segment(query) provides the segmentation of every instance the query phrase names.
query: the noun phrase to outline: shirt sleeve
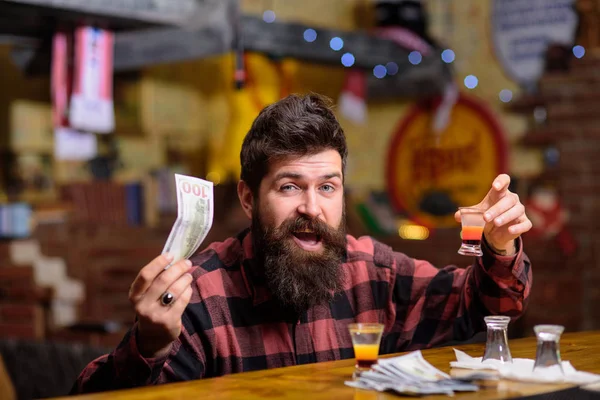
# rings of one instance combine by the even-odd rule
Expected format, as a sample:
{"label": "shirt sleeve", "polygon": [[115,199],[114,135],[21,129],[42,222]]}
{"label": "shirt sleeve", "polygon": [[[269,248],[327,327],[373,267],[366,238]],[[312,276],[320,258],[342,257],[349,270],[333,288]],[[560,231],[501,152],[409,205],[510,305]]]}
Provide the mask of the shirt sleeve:
{"label": "shirt sleeve", "polygon": [[109,354],[102,356],[88,364],[78,377],[70,394],[90,393],[138,387],[199,378],[204,375],[204,353],[198,343],[192,341],[189,333],[189,320],[184,312],[182,332],[179,338],[174,342],[168,355],[156,358],[144,358],[138,350],[136,337],[137,333],[137,323],[129,330],[115,350]]}
{"label": "shirt sleeve", "polygon": [[522,315],[527,304],[532,280],[531,263],[523,251],[521,237],[516,242],[517,255],[504,256],[493,253],[485,242],[482,246],[484,255],[476,258],[472,265],[464,269],[451,265],[438,269],[426,261],[409,258],[401,253],[394,253],[395,271],[391,304],[391,313],[394,317],[392,333],[397,351],[427,348],[453,340],[463,341],[486,329],[483,318],[488,315],[503,315],[510,316],[512,322]]}

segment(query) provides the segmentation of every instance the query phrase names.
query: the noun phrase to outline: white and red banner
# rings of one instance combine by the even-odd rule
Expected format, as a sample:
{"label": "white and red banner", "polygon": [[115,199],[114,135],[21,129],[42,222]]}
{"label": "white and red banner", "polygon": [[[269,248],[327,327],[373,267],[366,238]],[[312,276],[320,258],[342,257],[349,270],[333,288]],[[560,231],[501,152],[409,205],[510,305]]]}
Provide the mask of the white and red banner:
{"label": "white and red banner", "polygon": [[114,129],[115,121],[113,103],[113,49],[114,37],[112,32],[92,27],[80,27],[75,30],[75,61],[73,91],[70,103],[69,121],[72,128],[97,133],[111,133]]}

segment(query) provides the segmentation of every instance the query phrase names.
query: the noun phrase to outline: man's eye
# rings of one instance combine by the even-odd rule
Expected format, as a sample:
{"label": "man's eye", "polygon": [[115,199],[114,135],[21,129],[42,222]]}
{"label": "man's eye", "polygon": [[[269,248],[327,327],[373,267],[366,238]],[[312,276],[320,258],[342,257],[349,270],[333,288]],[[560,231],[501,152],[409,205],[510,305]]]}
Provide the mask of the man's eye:
{"label": "man's eye", "polygon": [[295,186],[290,184],[286,184],[286,185],[281,186],[280,190],[284,192],[288,192],[294,190],[295,190],[296,187]]}
{"label": "man's eye", "polygon": [[333,192],[335,189],[332,185],[328,184],[321,186],[321,189],[326,192]]}

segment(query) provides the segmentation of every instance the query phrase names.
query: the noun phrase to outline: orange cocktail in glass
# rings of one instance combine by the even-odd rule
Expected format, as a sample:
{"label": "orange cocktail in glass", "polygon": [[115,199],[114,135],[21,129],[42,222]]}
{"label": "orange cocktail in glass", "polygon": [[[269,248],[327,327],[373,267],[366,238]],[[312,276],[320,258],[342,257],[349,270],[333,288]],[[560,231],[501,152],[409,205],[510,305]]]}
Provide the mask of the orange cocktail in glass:
{"label": "orange cocktail in glass", "polygon": [[361,371],[369,370],[371,366],[377,362],[379,351],[380,343],[383,331],[384,325],[376,323],[355,323],[348,325],[353,345],[356,360],[354,376],[355,377],[359,376]]}
{"label": "orange cocktail in glass", "polygon": [[483,232],[483,227],[477,226],[466,226],[462,228],[462,243],[473,246],[480,246]]}
{"label": "orange cocktail in glass", "polygon": [[367,369],[377,362],[379,351],[379,343],[374,344],[354,344],[354,349],[357,366],[359,368],[365,368]]}
{"label": "orange cocktail in glass", "polygon": [[485,225],[485,221],[483,217],[483,210],[477,208],[467,207],[459,208],[461,219],[462,230],[461,234],[462,238],[462,244],[458,252],[460,255],[479,256],[483,254],[481,250],[481,243],[483,232]]}

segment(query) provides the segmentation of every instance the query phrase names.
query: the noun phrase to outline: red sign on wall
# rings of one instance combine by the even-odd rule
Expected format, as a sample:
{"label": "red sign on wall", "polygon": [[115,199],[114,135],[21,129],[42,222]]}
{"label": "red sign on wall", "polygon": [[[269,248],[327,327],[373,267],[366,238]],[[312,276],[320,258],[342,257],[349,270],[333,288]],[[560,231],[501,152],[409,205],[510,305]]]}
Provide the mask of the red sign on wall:
{"label": "red sign on wall", "polygon": [[458,207],[477,204],[487,193],[494,178],[507,170],[507,158],[506,143],[499,122],[480,100],[460,94],[457,102],[452,109],[448,125],[444,131],[435,134],[431,129],[436,103],[431,101],[415,105],[401,121],[390,145],[387,161],[387,185],[391,201],[397,210],[408,214],[410,218],[421,224],[431,227],[442,227],[455,226],[454,213]]}

